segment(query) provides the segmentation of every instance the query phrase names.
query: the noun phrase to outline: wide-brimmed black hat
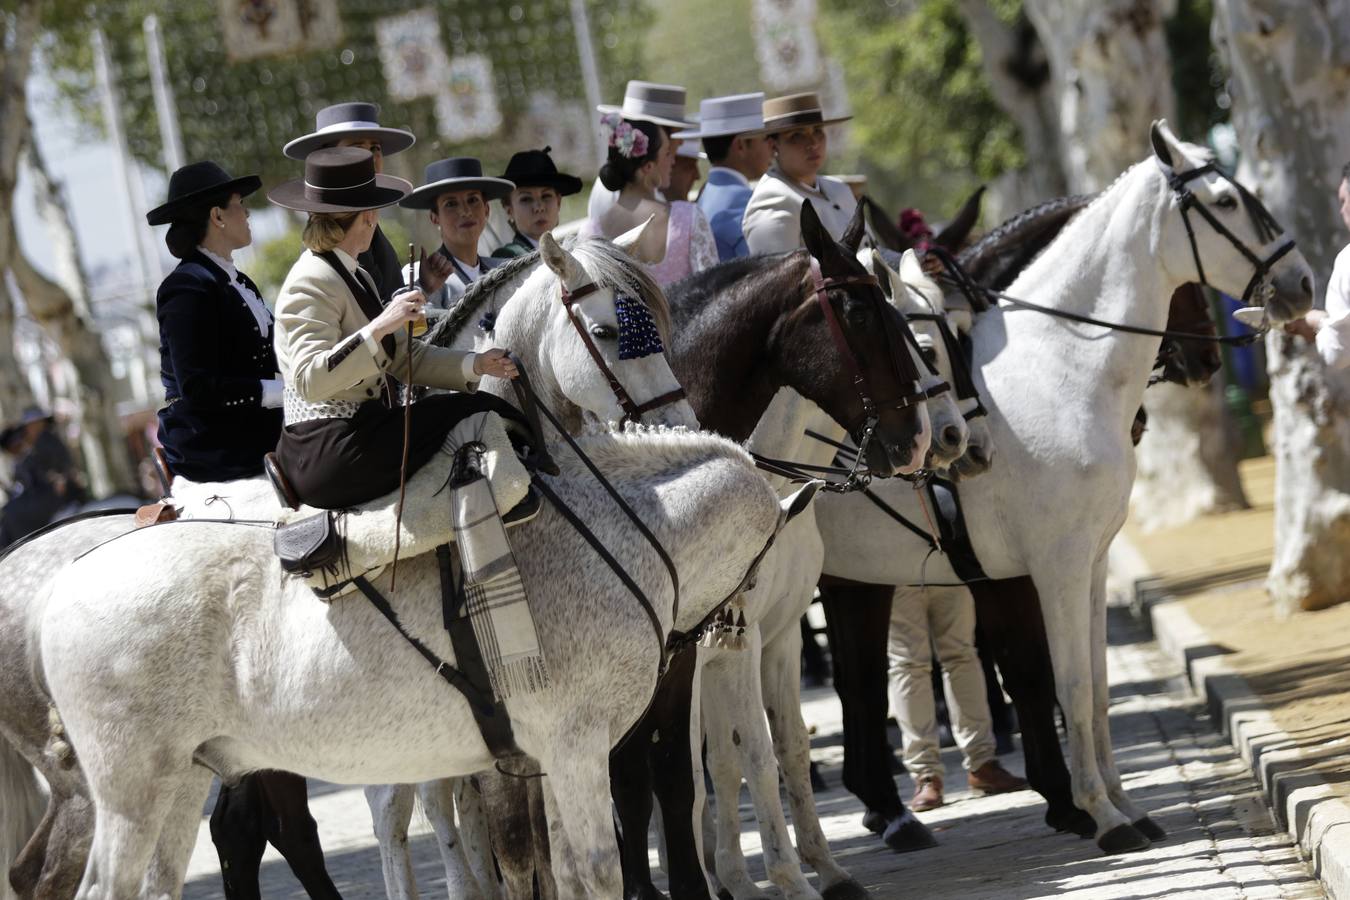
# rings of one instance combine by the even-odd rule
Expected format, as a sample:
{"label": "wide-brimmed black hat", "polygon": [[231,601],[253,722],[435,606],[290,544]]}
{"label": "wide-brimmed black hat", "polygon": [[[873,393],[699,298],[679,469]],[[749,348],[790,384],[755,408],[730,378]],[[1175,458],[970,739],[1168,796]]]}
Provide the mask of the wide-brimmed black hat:
{"label": "wide-brimmed black hat", "polygon": [[208,160],[189,164],[178,169],[170,177],[167,202],[147,213],[147,223],[153,226],[171,223],[178,216],[199,206],[204,201],[216,196],[228,197],[236,193],[247,196],[258,190],[262,183],[258,176],[250,175],[234,178],[214,161]]}
{"label": "wide-brimmed black hat", "polygon": [[563,196],[579,193],[583,186],[582,180],[575,176],[559,172],[550,156],[551,148],[547,146],[541,150],[527,150],[516,153],[510,159],[502,178],[513,183],[516,188],[533,187],[551,187]]}
{"label": "wide-brimmed black hat", "polygon": [[399,204],[407,208],[420,209],[433,209],[437,198],[444,193],[456,191],[479,190],[488,201],[508,196],[515,186],[513,182],[502,178],[484,176],[480,160],[472,157],[454,157],[433,162],[426,167],[424,175],[424,184],[414,190]]}
{"label": "wide-brimmed black hat", "polygon": [[339,140],[372,138],[380,142],[382,155],[391,156],[409,148],[415,143],[415,136],[408,131],[380,126],[378,122],[379,108],[377,104],[361,102],[347,102],[324,107],[316,115],[316,131],[288,142],[283,149],[284,156],[303,161],[313,150],[335,145]]}
{"label": "wide-brimmed black hat", "polygon": [[394,176],[376,175],[373,155],[367,150],[355,147],[316,149],[305,158],[305,177],[283,183],[267,193],[270,201],[282,207],[306,212],[339,214],[386,207],[401,201],[412,189],[411,183]]}

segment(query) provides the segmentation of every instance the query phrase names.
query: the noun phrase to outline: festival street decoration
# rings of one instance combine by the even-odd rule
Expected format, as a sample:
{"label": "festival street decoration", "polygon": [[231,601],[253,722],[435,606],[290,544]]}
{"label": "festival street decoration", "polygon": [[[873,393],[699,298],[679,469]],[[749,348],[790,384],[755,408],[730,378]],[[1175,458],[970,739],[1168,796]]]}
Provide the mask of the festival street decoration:
{"label": "festival street decoration", "polygon": [[449,64],[441,39],[440,26],[435,9],[427,7],[380,20],[376,26],[376,37],[379,55],[390,99],[401,101],[436,95],[443,89]]}
{"label": "festival street decoration", "polygon": [[435,112],[439,135],[452,143],[487,137],[497,133],[502,124],[502,115],[498,104],[491,62],[486,55],[477,53],[454,56],[441,76],[442,87],[436,96]]}
{"label": "festival street decoration", "polygon": [[335,47],[342,39],[342,26],[336,0],[219,0],[220,17],[227,57],[234,62]]}
{"label": "festival street decoration", "polygon": [[590,170],[595,166],[594,138],[595,132],[593,116],[580,101],[562,99],[552,90],[542,90],[530,95],[525,115],[520,117],[515,136],[516,146],[538,148],[548,146],[552,148],[552,156],[559,167],[567,171]]}
{"label": "festival street decoration", "polygon": [[756,50],[763,85],[771,92],[813,87],[825,76],[815,30],[817,9],[815,0],[753,0],[753,21]]}

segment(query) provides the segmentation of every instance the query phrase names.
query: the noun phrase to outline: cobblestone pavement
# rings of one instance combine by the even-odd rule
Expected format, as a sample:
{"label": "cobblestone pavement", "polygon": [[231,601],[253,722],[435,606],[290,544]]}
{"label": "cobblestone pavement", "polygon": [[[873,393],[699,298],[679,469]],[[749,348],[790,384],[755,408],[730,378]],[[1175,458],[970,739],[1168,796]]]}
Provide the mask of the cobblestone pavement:
{"label": "cobblestone pavement", "polygon": [[[939,848],[908,855],[893,854],[860,826],[860,803],[840,786],[839,710],[831,691],[809,691],[804,708],[808,722],[818,728],[813,752],[831,788],[816,798],[824,825],[838,860],[878,898],[1084,898],[1319,898],[1325,895],[1284,834],[1276,828],[1246,767],[1216,732],[1202,707],[1182,688],[1178,672],[1136,626],[1113,611],[1110,654],[1113,738],[1126,787],[1169,833],[1169,840],[1141,854],[1104,857],[1090,841],[1053,833],[1042,824],[1043,806],[1032,792],[977,798],[965,792],[958,754],[947,750],[949,805],[921,816],[938,837]],[[347,900],[384,897],[379,859],[361,789],[312,784],[312,804],[335,882]],[[223,897],[215,857],[204,818],[184,895],[189,900]],[[423,819],[410,840],[419,885],[427,898],[446,896],[435,842]],[[270,900],[305,896],[283,861],[270,848],[262,869],[262,895]],[[742,843],[751,859],[751,872],[763,876],[756,825],[742,794]],[[1020,772],[1020,756],[1013,754],[1004,762]],[[906,776],[901,776],[903,797],[914,789]]]}

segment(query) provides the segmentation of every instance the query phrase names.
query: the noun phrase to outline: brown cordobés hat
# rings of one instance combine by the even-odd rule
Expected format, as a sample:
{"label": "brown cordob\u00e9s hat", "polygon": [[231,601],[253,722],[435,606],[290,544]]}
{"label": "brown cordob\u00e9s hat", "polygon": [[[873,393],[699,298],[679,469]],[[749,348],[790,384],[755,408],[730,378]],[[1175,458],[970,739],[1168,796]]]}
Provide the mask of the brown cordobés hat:
{"label": "brown cordob\u00e9s hat", "polygon": [[411,192],[413,186],[405,180],[394,176],[376,174],[373,155],[367,150],[355,147],[316,149],[305,158],[305,177],[282,183],[267,194],[270,201],[285,208],[312,213],[342,214],[386,207],[397,203]]}
{"label": "brown cordob\u00e9s hat", "polygon": [[793,94],[766,100],[763,105],[763,122],[765,131],[771,134],[806,126],[834,124],[852,119],[851,115],[828,118],[824,116],[821,101],[816,91]]}

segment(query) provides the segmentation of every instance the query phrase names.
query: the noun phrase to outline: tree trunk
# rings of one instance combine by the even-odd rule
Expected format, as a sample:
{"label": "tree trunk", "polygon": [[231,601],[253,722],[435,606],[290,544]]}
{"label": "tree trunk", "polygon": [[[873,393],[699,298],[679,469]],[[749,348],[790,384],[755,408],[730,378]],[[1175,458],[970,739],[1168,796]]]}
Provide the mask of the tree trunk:
{"label": "tree trunk", "polygon": [[73,398],[74,416],[88,473],[91,494],[100,497],[119,492],[138,493],[134,464],[131,460],[116,407],[117,387],[107,353],[98,334],[90,328],[92,318],[86,300],[85,279],[80,265],[75,237],[64,200],[57,185],[52,181],[36,143],[30,143],[26,158],[33,183],[37,209],[47,225],[52,258],[62,284],[51,281],[35,270],[16,245],[9,264],[32,317],[50,335],[75,370],[79,392]]}
{"label": "tree trunk", "polygon": [[[1299,240],[1300,249],[1319,277],[1319,293],[1345,235],[1337,215],[1336,189],[1342,166],[1350,156],[1350,0],[1307,3],[1302,0],[1214,0],[1214,36],[1229,68],[1233,116],[1246,168],[1272,214]],[[1350,371],[1329,372],[1305,341],[1276,331],[1267,337],[1276,464],[1276,553],[1266,586],[1278,611],[1321,608],[1350,598]]]}
{"label": "tree trunk", "polygon": [[[1174,11],[1175,0],[1025,0],[1025,10],[1046,49],[1057,108],[1064,177],[1070,191],[1085,193],[1101,190],[1149,152],[1148,135],[1152,120],[1175,116],[1169,52],[1162,25]],[[1151,429],[1137,449],[1138,469],[1133,514],[1157,526],[1182,523],[1199,515],[1248,506],[1238,477],[1236,445],[1228,438],[1225,407],[1212,391],[1157,386],[1145,395]]]}

